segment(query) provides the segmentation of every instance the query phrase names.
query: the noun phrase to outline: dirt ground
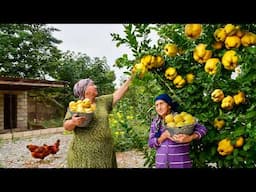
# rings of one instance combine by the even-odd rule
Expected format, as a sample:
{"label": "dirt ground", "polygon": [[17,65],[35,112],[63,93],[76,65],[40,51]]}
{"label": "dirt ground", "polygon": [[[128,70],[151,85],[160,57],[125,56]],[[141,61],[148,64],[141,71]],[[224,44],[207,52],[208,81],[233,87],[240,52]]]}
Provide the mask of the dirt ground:
{"label": "dirt ground", "polygon": [[[2,140],[0,144],[0,167],[3,168],[66,168],[66,156],[68,148],[69,143],[71,140],[72,135],[66,135],[59,133],[58,134],[44,135],[36,137],[28,138],[22,138],[14,140]],[[132,151],[120,152],[116,153],[118,168],[143,168],[144,161],[142,152],[135,150],[130,150]],[[43,160],[39,160],[32,157],[29,150],[25,147],[29,144],[43,145],[44,143],[49,144],[53,144],[58,139],[60,139],[60,149],[57,154],[48,156]]]}
{"label": "dirt ground", "polygon": [[144,168],[144,161],[145,161],[143,157],[143,153],[140,151],[134,150],[130,150],[132,151],[121,152],[117,152],[116,154],[117,158],[118,168]]}

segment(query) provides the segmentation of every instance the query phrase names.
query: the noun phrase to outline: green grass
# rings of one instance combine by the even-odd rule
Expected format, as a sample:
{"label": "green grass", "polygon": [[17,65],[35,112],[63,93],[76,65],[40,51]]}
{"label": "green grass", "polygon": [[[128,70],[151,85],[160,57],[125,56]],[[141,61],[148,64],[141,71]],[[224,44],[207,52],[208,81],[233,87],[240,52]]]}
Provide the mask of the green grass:
{"label": "green grass", "polygon": [[34,125],[40,125],[46,128],[62,127],[63,125],[63,118],[55,118],[57,119],[53,119],[42,121],[38,121],[36,124],[32,122],[29,124]]}

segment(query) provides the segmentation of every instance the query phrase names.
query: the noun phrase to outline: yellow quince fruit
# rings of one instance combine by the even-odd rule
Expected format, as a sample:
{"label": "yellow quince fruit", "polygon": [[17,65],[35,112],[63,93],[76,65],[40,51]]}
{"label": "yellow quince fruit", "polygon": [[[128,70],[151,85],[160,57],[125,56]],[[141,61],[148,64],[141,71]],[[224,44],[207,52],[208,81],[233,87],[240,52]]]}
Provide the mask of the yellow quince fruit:
{"label": "yellow quince fruit", "polygon": [[244,143],[244,138],[241,136],[236,140],[235,147],[242,147]]}
{"label": "yellow quince fruit", "polygon": [[190,38],[195,39],[197,39],[199,36],[200,38],[200,36],[202,32],[202,25],[200,24],[186,24],[185,27],[185,35]]}
{"label": "yellow quince fruit", "polygon": [[164,50],[165,54],[171,57],[176,56],[178,52],[178,49],[176,44],[167,44],[164,46]]}

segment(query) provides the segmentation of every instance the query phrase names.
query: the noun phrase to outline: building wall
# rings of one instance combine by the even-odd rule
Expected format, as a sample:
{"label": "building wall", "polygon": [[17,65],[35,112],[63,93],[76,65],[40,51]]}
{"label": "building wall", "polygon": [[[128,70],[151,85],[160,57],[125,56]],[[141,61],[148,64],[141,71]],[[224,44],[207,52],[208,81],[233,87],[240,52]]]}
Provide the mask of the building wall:
{"label": "building wall", "polygon": [[9,91],[1,90],[0,93],[0,134],[2,130],[4,132],[5,132],[4,127],[4,94],[13,94],[17,95],[17,127],[13,127],[24,130],[26,129],[30,129],[29,122],[41,121],[48,120],[60,117],[64,117],[66,110],[64,111],[57,106],[52,104],[53,103],[42,102],[38,101],[31,97],[27,91]]}

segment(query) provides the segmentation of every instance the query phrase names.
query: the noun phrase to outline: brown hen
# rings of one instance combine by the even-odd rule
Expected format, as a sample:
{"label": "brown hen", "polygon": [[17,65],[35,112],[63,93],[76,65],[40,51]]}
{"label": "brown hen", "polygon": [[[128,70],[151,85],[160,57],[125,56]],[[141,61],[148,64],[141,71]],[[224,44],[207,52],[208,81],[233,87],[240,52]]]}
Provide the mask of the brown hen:
{"label": "brown hen", "polygon": [[49,148],[50,154],[56,154],[59,150],[60,140],[59,139],[52,145],[48,146]]}
{"label": "brown hen", "polygon": [[59,150],[60,141],[59,139],[52,145],[48,145],[44,144],[43,146],[39,146],[31,144],[27,145],[26,147],[30,150],[32,157],[36,158],[43,159],[50,154],[56,154]]}

